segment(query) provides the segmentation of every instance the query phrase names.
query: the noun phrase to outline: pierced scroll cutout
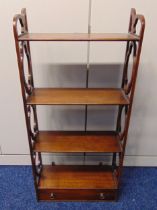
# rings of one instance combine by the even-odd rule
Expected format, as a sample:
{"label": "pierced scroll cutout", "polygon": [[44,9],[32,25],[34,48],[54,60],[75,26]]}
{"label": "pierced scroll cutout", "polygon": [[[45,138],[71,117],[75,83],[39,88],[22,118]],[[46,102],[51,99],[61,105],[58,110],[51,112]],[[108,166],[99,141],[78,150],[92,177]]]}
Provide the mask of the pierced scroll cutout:
{"label": "pierced scroll cutout", "polygon": [[[20,44],[19,42],[20,56],[20,60],[21,70],[23,78],[25,90],[28,95],[30,95],[32,93],[33,87],[33,81],[31,73],[30,55],[28,49],[27,43],[25,42],[21,42]],[[27,67],[28,77],[26,81],[25,74],[24,58],[24,55],[26,55],[27,63]]]}
{"label": "pierced scroll cutout", "polygon": [[[128,41],[127,46],[125,58],[125,60],[123,72],[124,72],[123,75],[122,87],[127,95],[133,95],[132,86],[133,88],[135,82],[138,68],[139,59],[141,48],[144,33],[145,25],[145,20],[143,16],[141,15],[137,15],[135,9],[132,9],[131,12],[129,29],[129,33],[136,35],[140,37],[140,41],[136,42],[137,41]],[[131,77],[129,82],[128,80],[128,69],[129,61],[132,54],[133,62],[131,72]],[[139,34],[137,34],[137,26],[140,25]]]}
{"label": "pierced scroll cutout", "polygon": [[[127,48],[125,60],[124,67],[124,72],[123,76],[122,87],[127,95],[129,95],[131,91],[135,75],[136,71],[136,67],[137,55],[137,43],[132,41],[133,42],[129,42]],[[131,55],[132,55],[132,59],[133,61],[131,70],[130,74],[131,72],[131,76],[132,77],[128,78],[128,68]]]}
{"label": "pierced scroll cutout", "polygon": [[39,181],[42,168],[41,155],[40,153],[36,152],[34,152],[33,155],[33,163],[35,167],[34,168],[36,176],[36,180],[38,186],[39,182]]}
{"label": "pierced scroll cutout", "polygon": [[[26,10],[24,9],[22,9],[21,14],[15,16],[13,20],[13,24],[14,34],[16,42],[16,46],[17,54],[19,54],[19,59],[18,61],[19,67],[24,85],[25,90],[26,94],[31,94],[33,89],[33,83],[32,68],[30,51],[29,42],[25,41],[26,42],[20,42],[18,41],[18,37],[23,34],[28,32],[27,19],[26,14]],[[25,78],[24,58],[24,57],[26,56],[27,67],[28,77],[29,78]],[[18,23],[20,26],[20,32],[18,32]]]}
{"label": "pierced scroll cutout", "polygon": [[[127,124],[128,110],[128,105],[124,106],[121,106],[119,112],[120,110],[120,115],[118,125],[118,131],[120,138],[121,142],[123,143],[124,138],[126,133]],[[123,115],[123,119],[122,117]]]}
{"label": "pierced scroll cutout", "polygon": [[31,138],[32,148],[34,147],[35,140],[38,133],[38,129],[36,117],[34,116],[36,116],[35,112],[36,114],[36,110],[35,106],[31,105],[33,106],[30,105],[28,107],[27,105],[28,120],[29,129],[29,133]]}
{"label": "pierced scroll cutout", "polygon": [[36,184],[38,185],[39,183],[40,176],[42,168],[42,164],[41,153],[37,152],[33,152],[34,146],[36,139],[37,136],[39,131],[38,132],[38,127],[36,115],[36,107],[32,105],[28,105],[27,108],[28,129],[30,138],[30,142],[31,146],[30,144],[31,150],[32,152],[31,153],[33,165],[33,169],[36,176],[35,177]]}
{"label": "pierced scroll cutout", "polygon": [[33,173],[34,174],[34,178],[36,191],[37,191],[37,186],[39,182],[40,174],[42,166],[42,164],[41,153],[35,153],[33,150],[35,141],[38,134],[38,126],[36,110],[36,106],[32,105],[28,105],[26,104],[26,100],[28,95],[32,94],[32,93],[34,86],[33,81],[32,66],[30,49],[29,42],[25,41],[19,41],[19,37],[23,34],[28,33],[28,29],[26,11],[25,9],[22,9],[21,14],[15,15],[13,21],[13,26],[15,41],[17,55],[19,71],[23,98],[25,115],[26,119],[27,130],[31,156]]}

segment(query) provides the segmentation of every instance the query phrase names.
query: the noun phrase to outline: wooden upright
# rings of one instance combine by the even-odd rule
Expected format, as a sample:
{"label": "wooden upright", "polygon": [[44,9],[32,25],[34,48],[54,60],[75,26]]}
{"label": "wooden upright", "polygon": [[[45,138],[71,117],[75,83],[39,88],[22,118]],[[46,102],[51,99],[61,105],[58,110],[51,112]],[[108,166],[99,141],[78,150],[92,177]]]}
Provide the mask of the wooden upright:
{"label": "wooden upright", "polygon": [[[131,10],[130,20],[128,33],[124,34],[117,33],[87,34],[76,33],[72,34],[55,34],[29,33],[27,22],[26,10],[22,9],[21,14],[15,15],[13,19],[13,27],[19,71],[25,116],[32,167],[37,198],[39,200],[49,200],[53,201],[60,200],[88,200],[109,201],[116,200],[119,187],[123,164],[125,150],[134,94],[137,75],[142,45],[145,26],[145,20],[143,16],[136,14],[135,8]],[[126,42],[126,51],[121,85],[118,89],[114,88],[62,88],[37,88],[34,86],[30,46],[29,44],[34,41],[93,41],[98,42],[102,41],[109,42]],[[116,129],[111,131],[39,131],[38,124],[36,105],[110,105],[118,106],[117,121]],[[44,166],[42,163],[42,152],[55,153],[107,153],[111,153],[112,157],[112,162],[109,166],[101,165],[90,166],[86,165],[73,166],[71,165],[50,165]],[[129,60],[132,56],[132,68],[128,74]],[[26,71],[24,68],[24,56],[26,56],[28,67]],[[138,24],[140,29],[138,34],[135,32]],[[18,25],[20,25],[21,30],[18,32]],[[25,73],[27,71],[27,79]],[[32,126],[32,118],[34,122]]]}

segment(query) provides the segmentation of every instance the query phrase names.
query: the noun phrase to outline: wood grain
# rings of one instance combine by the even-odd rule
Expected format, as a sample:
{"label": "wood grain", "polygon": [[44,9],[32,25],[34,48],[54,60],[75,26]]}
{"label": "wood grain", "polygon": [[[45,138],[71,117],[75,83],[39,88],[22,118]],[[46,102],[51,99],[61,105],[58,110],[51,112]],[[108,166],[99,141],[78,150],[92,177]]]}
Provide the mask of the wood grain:
{"label": "wood grain", "polygon": [[[28,28],[26,10],[22,9],[21,14],[15,15],[13,19],[13,26],[15,42],[20,78],[24,109],[29,143],[32,165],[34,180],[36,195],[39,200],[115,200],[117,195],[117,190],[120,184],[120,179],[122,172],[123,163],[132,107],[138,70],[143,40],[145,28],[145,19],[143,15],[136,14],[136,10],[132,8],[130,18],[129,29],[127,34],[110,33],[104,34],[81,34],[77,33],[73,34],[33,34],[28,32]],[[125,117],[124,130],[121,130],[122,114],[122,106],[119,106],[118,116],[116,130],[118,132],[123,143],[122,151],[119,156],[119,160],[116,160],[116,153],[113,153],[112,166],[109,168],[105,166],[43,166],[40,152],[36,153],[33,151],[34,141],[32,141],[38,132],[38,125],[36,111],[36,106],[28,106],[28,104],[37,105],[59,105],[63,104],[70,105],[89,104],[94,105],[98,104],[103,105],[125,105],[129,104],[129,106],[125,106]],[[125,41],[127,42],[121,89],[51,89],[53,88],[45,89],[34,89],[32,66],[29,41],[114,41]],[[39,149],[49,150],[49,146],[51,150],[60,151],[58,144],[60,140],[60,147],[66,151],[69,149],[70,143],[76,151],[81,151],[85,148],[87,151],[94,150],[108,150],[109,145],[116,150],[117,147],[115,138],[107,135],[103,137],[97,135],[95,136],[88,136],[89,134],[76,137],[74,134],[66,136],[58,135],[54,137],[52,142],[52,135],[47,133],[48,136],[45,138],[44,134],[39,133],[35,147]],[[129,57],[131,53],[131,49],[133,49],[133,64],[131,78],[130,82],[128,79],[128,72]],[[28,78],[25,78],[26,75],[24,71],[24,52],[27,56],[28,68]],[[32,134],[30,115],[30,109],[33,109],[34,117],[34,131]],[[65,139],[69,143],[65,146],[64,144]],[[94,143],[85,146],[89,141]],[[138,36],[136,33],[138,30]],[[107,144],[107,138],[109,142]]]}
{"label": "wood grain", "polygon": [[133,34],[117,33],[95,33],[91,34],[83,33],[25,33],[27,34],[20,35],[18,38],[19,41],[130,41],[139,41],[139,36]]}
{"label": "wood grain", "polygon": [[90,131],[86,132],[72,131],[40,131],[36,139],[35,148],[34,146],[34,151],[39,152],[51,152],[55,153],[64,152],[68,153],[75,152],[77,153],[82,152],[121,152],[121,148],[120,141],[118,135],[117,136],[115,132],[94,132]]}
{"label": "wood grain", "polygon": [[[64,190],[52,189],[39,189],[38,192],[38,199],[43,201],[47,200],[45,201],[116,201],[117,197],[117,189],[108,190],[100,189],[94,189],[96,190],[91,189],[85,190],[87,189],[68,189]],[[52,192],[53,194],[53,199],[52,196]],[[103,198],[102,196],[103,194]]]}
{"label": "wood grain", "polygon": [[42,172],[41,174],[40,181],[38,189],[117,189],[117,184],[116,179],[111,169],[107,167],[101,166],[72,166],[65,166],[65,165],[60,166],[43,166]]}
{"label": "wood grain", "polygon": [[127,96],[125,96],[124,91],[121,89],[97,89],[91,88],[87,89],[83,88],[35,88],[33,91],[32,95],[27,98],[27,104],[42,105],[62,105],[60,104],[69,105],[82,105],[86,104],[95,105],[116,105],[129,104],[129,100]]}

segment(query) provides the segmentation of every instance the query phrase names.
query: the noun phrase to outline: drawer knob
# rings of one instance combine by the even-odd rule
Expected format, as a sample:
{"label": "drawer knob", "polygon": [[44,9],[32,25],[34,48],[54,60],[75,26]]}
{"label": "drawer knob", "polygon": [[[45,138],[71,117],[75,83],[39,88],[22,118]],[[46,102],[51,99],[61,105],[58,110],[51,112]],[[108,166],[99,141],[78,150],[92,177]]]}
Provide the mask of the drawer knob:
{"label": "drawer knob", "polygon": [[55,197],[54,193],[51,193],[50,195],[50,199],[53,199],[51,200],[55,199]]}
{"label": "drawer knob", "polygon": [[105,198],[105,194],[104,193],[100,193],[99,197],[100,197],[101,200],[104,200]]}

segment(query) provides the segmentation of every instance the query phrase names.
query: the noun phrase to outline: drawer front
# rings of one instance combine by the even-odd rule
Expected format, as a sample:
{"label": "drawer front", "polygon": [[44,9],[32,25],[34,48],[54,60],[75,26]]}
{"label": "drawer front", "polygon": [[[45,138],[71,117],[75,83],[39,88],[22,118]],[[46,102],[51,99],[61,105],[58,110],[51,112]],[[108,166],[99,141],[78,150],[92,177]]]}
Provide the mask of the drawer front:
{"label": "drawer front", "polygon": [[115,201],[117,197],[117,190],[103,190],[105,189],[99,190],[80,190],[82,189],[76,190],[58,190],[44,189],[40,189],[42,190],[38,190],[38,199],[41,200],[57,201],[80,200],[91,200],[102,201]]}

